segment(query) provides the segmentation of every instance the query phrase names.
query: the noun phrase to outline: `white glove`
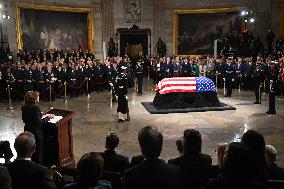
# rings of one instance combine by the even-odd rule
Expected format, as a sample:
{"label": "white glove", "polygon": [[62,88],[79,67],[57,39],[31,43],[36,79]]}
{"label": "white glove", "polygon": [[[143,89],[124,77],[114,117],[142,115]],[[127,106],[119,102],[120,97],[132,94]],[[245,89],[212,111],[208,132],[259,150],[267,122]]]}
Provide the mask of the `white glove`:
{"label": "white glove", "polygon": [[234,82],[234,79],[232,79],[232,82]]}
{"label": "white glove", "polygon": [[125,96],[125,99],[128,100],[128,96]]}
{"label": "white glove", "polygon": [[225,78],[222,79],[225,81]]}
{"label": "white glove", "polygon": [[118,96],[116,94],[115,96],[116,100],[118,100]]}
{"label": "white glove", "polygon": [[113,87],[113,84],[111,83],[108,84],[112,87]]}

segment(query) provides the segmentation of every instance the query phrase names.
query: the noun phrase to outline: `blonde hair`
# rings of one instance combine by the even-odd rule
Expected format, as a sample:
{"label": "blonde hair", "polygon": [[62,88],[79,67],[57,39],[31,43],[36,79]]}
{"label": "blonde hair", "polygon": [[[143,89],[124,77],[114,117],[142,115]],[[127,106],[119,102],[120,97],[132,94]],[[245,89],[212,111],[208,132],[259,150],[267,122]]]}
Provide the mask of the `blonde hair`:
{"label": "blonde hair", "polygon": [[29,105],[36,104],[36,100],[39,96],[39,92],[35,91],[29,91],[25,94],[24,99],[24,105]]}

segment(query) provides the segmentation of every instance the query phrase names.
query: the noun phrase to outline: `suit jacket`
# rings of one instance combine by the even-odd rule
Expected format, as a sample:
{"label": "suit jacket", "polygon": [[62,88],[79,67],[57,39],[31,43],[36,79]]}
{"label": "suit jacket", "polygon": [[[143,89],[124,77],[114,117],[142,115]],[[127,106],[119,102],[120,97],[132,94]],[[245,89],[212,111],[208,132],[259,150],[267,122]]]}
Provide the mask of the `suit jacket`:
{"label": "suit jacket", "polygon": [[178,167],[171,165],[166,164],[163,160],[159,159],[147,159],[149,160],[145,160],[140,164],[136,166],[125,171],[124,176],[124,188],[127,189],[181,189],[182,185],[181,175],[181,171]]}
{"label": "suit jacket", "polygon": [[182,174],[183,184],[183,188],[189,188],[193,189],[197,188],[198,189],[202,187],[203,185],[207,183],[210,174],[211,168],[212,160],[210,155],[203,154],[195,155],[187,155],[185,154],[180,157],[178,157],[175,159],[169,162],[170,163],[177,166],[181,168]]}
{"label": "suit jacket", "polygon": [[54,183],[51,179],[50,174],[47,168],[47,167],[37,164],[31,161],[25,160],[21,160],[15,159],[14,162],[6,164],[5,166],[7,167],[9,172],[12,179],[12,188],[15,189],[55,189],[56,187]]}
{"label": "suit jacket", "polygon": [[115,151],[110,150],[106,150],[105,152],[100,153],[104,160],[104,170],[109,171],[116,172],[120,172],[121,174],[127,169],[131,166],[130,165],[128,157],[126,157],[122,155],[117,154]]}

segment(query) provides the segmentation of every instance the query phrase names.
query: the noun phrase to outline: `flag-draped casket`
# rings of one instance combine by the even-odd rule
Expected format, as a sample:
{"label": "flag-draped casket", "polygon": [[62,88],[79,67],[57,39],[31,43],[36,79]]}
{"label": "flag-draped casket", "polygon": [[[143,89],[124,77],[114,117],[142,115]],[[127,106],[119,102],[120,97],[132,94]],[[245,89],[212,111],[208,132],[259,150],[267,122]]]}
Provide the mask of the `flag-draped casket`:
{"label": "flag-draped casket", "polygon": [[173,109],[197,107],[206,107],[219,106],[219,100],[217,96],[217,90],[213,81],[208,78],[204,77],[175,77],[173,78],[165,78],[160,81],[157,85],[155,90],[156,94],[153,102],[155,106],[160,109]]}

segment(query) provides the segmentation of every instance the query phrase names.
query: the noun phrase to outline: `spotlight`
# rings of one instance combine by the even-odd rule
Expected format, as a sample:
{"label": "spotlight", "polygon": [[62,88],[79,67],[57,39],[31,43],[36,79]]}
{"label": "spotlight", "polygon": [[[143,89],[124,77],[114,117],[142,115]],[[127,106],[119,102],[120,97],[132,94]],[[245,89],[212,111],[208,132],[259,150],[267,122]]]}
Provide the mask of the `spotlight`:
{"label": "spotlight", "polygon": [[3,19],[6,19],[6,15],[4,13],[2,16]]}
{"label": "spotlight", "polygon": [[241,11],[241,16],[244,16],[246,13],[246,11]]}
{"label": "spotlight", "polygon": [[10,19],[10,16],[8,14],[7,19]]}
{"label": "spotlight", "polygon": [[245,14],[248,15],[249,13],[247,10]]}
{"label": "spotlight", "polygon": [[252,23],[256,20],[253,18],[252,18],[250,19],[250,23]]}
{"label": "spotlight", "polygon": [[246,24],[248,21],[246,18],[245,20]]}
{"label": "spotlight", "polygon": [[1,9],[3,7],[1,3],[0,6]]}

